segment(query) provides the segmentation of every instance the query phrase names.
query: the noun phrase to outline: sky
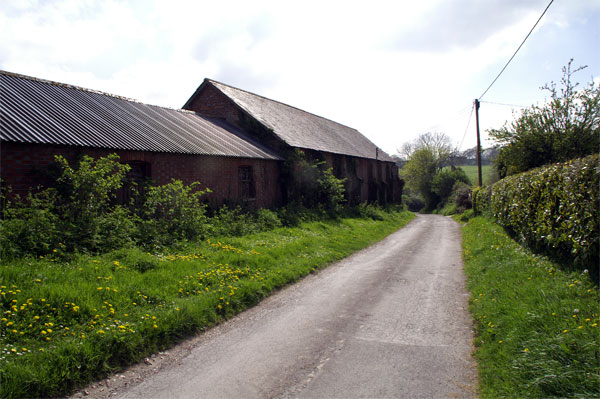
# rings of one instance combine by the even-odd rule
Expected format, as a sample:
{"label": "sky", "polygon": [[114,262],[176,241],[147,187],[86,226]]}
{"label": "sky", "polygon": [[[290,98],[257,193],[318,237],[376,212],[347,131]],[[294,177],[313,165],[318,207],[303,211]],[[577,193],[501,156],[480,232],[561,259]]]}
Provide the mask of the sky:
{"label": "sky", "polygon": [[573,58],[573,66],[589,66],[574,76],[582,84],[600,81],[600,0],[555,0],[515,58],[485,96],[481,97],[541,15],[550,0],[486,0],[304,1],[100,0],[1,0],[0,5],[0,69],[8,71],[97,90],[171,108],[180,108],[207,77],[290,105],[357,129],[388,154],[395,154],[402,144],[430,131],[446,133],[460,150],[476,146],[475,116],[472,112],[474,98],[481,98],[480,125],[484,147],[494,144],[487,139],[487,129],[499,128],[519,114],[522,106],[543,105],[550,95],[539,88],[550,81],[560,82],[562,68]]}

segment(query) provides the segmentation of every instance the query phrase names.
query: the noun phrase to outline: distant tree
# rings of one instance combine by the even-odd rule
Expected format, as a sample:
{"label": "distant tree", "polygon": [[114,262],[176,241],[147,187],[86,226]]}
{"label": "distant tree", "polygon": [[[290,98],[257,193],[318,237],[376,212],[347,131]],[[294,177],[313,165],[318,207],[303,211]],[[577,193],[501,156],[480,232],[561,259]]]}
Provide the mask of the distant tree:
{"label": "distant tree", "polygon": [[410,192],[418,194],[424,199],[426,209],[434,209],[440,201],[439,195],[434,192],[432,188],[433,179],[444,166],[452,152],[451,143],[449,137],[442,133],[425,133],[418,137],[412,144],[412,152],[407,162],[401,170],[401,174],[406,182],[406,186]]}
{"label": "distant tree", "polygon": [[459,182],[470,185],[471,183],[464,171],[460,168],[455,168],[447,167],[439,171],[434,177],[431,184],[432,191],[440,198],[440,202],[443,203],[447,201],[450,197],[452,195],[455,184]]}
{"label": "distant tree", "polygon": [[522,172],[545,164],[565,161],[599,152],[600,144],[600,86],[592,81],[584,89],[576,90],[578,83],[572,80],[573,75],[587,66],[580,67],[572,70],[572,58],[566,67],[563,66],[560,90],[553,81],[540,89],[550,91],[551,101],[540,107],[535,105],[522,111],[518,119],[500,129],[489,130],[490,137],[500,145],[496,165],[500,178]]}

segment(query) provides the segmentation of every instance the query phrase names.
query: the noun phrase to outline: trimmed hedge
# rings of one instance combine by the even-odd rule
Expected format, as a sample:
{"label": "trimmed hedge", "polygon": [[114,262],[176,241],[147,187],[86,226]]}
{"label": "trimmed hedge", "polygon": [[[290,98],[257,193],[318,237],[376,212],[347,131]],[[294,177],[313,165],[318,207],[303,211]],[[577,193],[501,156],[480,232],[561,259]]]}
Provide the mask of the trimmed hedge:
{"label": "trimmed hedge", "polygon": [[506,178],[489,187],[475,189],[473,193],[474,210],[476,214],[488,213],[496,219],[498,223],[517,235],[525,242],[536,250],[546,252],[570,263],[579,269],[587,269],[596,274],[598,270],[600,237],[599,230],[600,217],[599,206],[599,188],[600,176],[599,155],[595,154],[588,157],[542,167],[517,175]]}

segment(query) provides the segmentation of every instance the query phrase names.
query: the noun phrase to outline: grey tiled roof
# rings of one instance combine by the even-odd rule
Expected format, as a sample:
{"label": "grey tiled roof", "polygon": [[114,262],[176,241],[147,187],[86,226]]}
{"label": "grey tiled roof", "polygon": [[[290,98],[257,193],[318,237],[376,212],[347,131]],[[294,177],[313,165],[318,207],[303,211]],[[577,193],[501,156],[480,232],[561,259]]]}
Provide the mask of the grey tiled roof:
{"label": "grey tiled roof", "polygon": [[178,110],[149,105],[121,97],[68,85],[0,71],[0,140],[27,143],[54,144],[115,149],[269,159],[282,159],[279,155],[249,138],[239,129],[217,118],[209,118],[190,111]]}
{"label": "grey tiled roof", "polygon": [[334,153],[393,162],[392,158],[364,136],[358,130],[279,102],[212,80],[207,79],[204,81],[213,85],[232,100],[240,107],[272,131],[290,146],[310,149]]}

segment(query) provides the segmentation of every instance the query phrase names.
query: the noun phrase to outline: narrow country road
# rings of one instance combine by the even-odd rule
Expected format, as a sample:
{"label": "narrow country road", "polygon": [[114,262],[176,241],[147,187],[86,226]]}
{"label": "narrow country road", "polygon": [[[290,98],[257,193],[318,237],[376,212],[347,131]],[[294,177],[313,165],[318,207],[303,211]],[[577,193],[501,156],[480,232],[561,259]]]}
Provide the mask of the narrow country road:
{"label": "narrow country road", "polygon": [[179,352],[144,377],[134,380],[125,373],[120,377],[130,382],[111,388],[109,384],[102,390],[104,396],[128,398],[385,398],[476,398],[476,368],[470,355],[472,332],[462,268],[460,226],[450,218],[436,215],[420,215],[408,225],[377,244],[350,257],[277,293],[254,308],[196,338]]}

